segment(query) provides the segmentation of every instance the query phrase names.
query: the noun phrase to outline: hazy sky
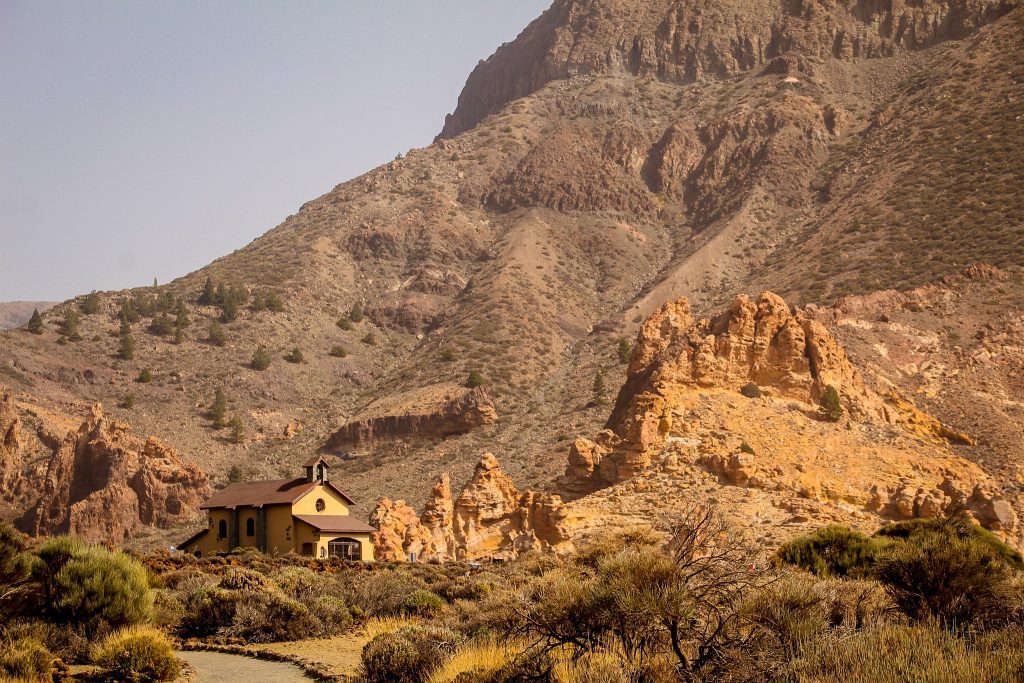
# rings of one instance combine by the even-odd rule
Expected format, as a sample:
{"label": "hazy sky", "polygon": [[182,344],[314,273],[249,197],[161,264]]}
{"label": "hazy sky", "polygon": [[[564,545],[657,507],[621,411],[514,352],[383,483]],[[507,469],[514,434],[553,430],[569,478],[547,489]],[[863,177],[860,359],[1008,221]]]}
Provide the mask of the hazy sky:
{"label": "hazy sky", "polygon": [[542,12],[551,0],[337,0],[333,1],[153,0],[0,0],[0,300],[59,300],[94,289],[115,289],[168,281],[248,243],[313,198],[408,149],[429,144],[452,108],[470,70]]}

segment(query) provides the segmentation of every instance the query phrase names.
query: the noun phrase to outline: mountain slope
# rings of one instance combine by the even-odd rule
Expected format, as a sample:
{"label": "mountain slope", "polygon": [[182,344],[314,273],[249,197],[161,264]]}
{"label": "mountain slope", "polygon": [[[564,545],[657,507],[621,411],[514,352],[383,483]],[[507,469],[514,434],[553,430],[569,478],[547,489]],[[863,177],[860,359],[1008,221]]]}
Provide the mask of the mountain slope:
{"label": "mountain slope", "polygon": [[[620,339],[633,337],[640,321],[670,299],[686,295],[697,313],[718,309],[742,292],[777,291],[792,302],[824,304],[837,297],[934,280],[980,258],[1004,267],[1009,283],[993,316],[1011,316],[1022,309],[1018,270],[1024,263],[1024,161],[1021,107],[1024,11],[1014,2],[736,2],[560,1],[475,70],[436,142],[336,187],[251,244],[163,287],[101,294],[100,313],[81,317],[79,341],[60,344],[58,326],[73,301],[47,313],[48,330],[40,337],[18,330],[0,335],[0,380],[22,397],[77,416],[95,401],[142,433],[158,436],[220,481],[238,463],[246,476],[285,476],[345,423],[371,405],[410,405],[425,387],[465,381],[471,370],[479,371],[494,402],[498,419],[459,436],[408,433],[340,452],[338,468],[365,512],[380,494],[424,500],[428,481],[444,469],[465,481],[483,450],[493,450],[519,485],[548,487],[565,467],[570,437],[597,432],[606,416],[593,385],[599,370],[614,391],[623,375],[616,353]],[[147,331],[151,319],[133,323],[134,360],[118,359],[118,313],[125,297],[179,297],[191,320],[179,345]],[[221,347],[206,342],[210,325],[222,312],[199,297],[208,278],[260,295],[273,291],[284,301],[280,313],[243,304]],[[241,440],[211,424],[210,406],[218,386],[245,427]],[[878,381],[917,391],[917,380],[885,366]],[[267,345],[273,360],[268,370],[249,366],[257,345]],[[337,324],[358,303],[366,319]],[[948,323],[938,318],[921,323],[928,334]],[[303,351],[301,364],[283,360],[295,347]],[[134,381],[145,368],[155,377],[149,384]],[[973,433],[989,429],[981,414]],[[969,335],[986,323],[972,318]]]}

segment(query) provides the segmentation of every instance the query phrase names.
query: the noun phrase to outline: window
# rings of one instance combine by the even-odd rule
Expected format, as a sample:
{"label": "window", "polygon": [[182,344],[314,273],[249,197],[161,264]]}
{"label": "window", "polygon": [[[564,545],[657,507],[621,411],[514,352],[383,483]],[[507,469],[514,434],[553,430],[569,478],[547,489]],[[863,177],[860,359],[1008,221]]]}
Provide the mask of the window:
{"label": "window", "polygon": [[218,527],[218,538],[222,539],[227,537],[227,522],[224,520],[220,520]]}
{"label": "window", "polygon": [[356,540],[349,538],[340,538],[328,542],[328,554],[332,557],[337,557],[343,560],[350,561],[361,561],[361,544]]}
{"label": "window", "polygon": [[255,536],[255,518],[249,517],[246,521],[246,534],[249,538]]}
{"label": "window", "polygon": [[315,507],[317,512],[324,512],[326,505],[324,499],[321,498],[316,500]]}
{"label": "window", "polygon": [[325,481],[325,468],[323,463],[317,464],[317,481]]}

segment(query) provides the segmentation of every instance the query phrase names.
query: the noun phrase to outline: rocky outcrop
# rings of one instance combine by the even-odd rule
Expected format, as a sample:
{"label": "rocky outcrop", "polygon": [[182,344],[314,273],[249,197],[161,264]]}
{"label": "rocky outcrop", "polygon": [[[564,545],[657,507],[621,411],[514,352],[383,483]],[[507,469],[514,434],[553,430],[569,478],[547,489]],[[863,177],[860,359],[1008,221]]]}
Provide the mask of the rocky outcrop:
{"label": "rocky outcrop", "polygon": [[568,547],[567,515],[559,496],[531,491],[519,491],[510,478],[502,471],[496,458],[488,453],[481,458],[471,479],[453,502],[448,475],[441,475],[419,517],[404,501],[379,500],[369,522],[379,530],[372,536],[377,559],[402,560],[414,555],[421,560],[468,560],[509,558],[530,550],[561,550]]}
{"label": "rocky outcrop", "polygon": [[[789,306],[777,295],[767,292],[755,301],[741,295],[716,318],[695,320],[686,299],[671,300],[642,323],[629,363],[626,380],[604,430],[593,440],[578,438],[570,448],[568,464],[559,489],[571,498],[628,480],[647,469],[669,443],[689,440],[700,453],[699,463],[732,485],[746,486],[752,482],[770,481],[798,492],[815,490],[803,477],[775,476],[776,461],[766,466],[742,438],[726,438],[704,421],[693,421],[691,405],[696,401],[736,395],[747,385],[756,385],[757,393],[772,398],[795,399],[812,418],[827,386],[837,389],[845,419],[869,425],[899,425],[918,437],[969,443],[967,435],[951,430],[896,394],[884,399],[869,388],[836,339],[822,323]],[[941,468],[937,466],[927,490],[940,490]],[[963,480],[958,482],[960,502],[972,495]],[[981,475],[965,471],[964,481]],[[888,494],[883,505],[891,504],[893,496]]]}
{"label": "rocky outcrop", "polygon": [[686,83],[712,77],[724,77],[772,65],[779,56],[790,60],[833,58],[847,60],[889,56],[904,51],[921,49],[945,40],[956,39],[1012,9],[1015,3],[1005,0],[932,0],[913,4],[885,0],[863,3],[835,2],[796,2],[780,4],[767,0],[693,0],[683,3],[666,0],[639,3],[626,0],[558,0],[516,38],[474,69],[460,95],[457,107],[446,119],[439,138],[451,138],[472,127],[513,100],[531,94],[551,81],[598,74],[647,76],[675,83]]}
{"label": "rocky outcrop", "polygon": [[48,461],[38,503],[19,520],[19,525],[33,535],[71,534],[92,540],[124,541],[145,525],[164,527],[195,518],[200,503],[211,493],[206,475],[196,466],[182,461],[173,450],[152,436],[144,441],[132,435],[125,423],[106,419],[97,404],[77,432],[68,433]]}
{"label": "rocky outcrop", "polygon": [[372,404],[332,434],[327,443],[328,448],[358,447],[376,441],[403,438],[442,437],[465,433],[475,428],[497,421],[497,412],[484,386],[471,389],[449,385],[439,385],[418,390]]}
{"label": "rocky outcrop", "polygon": [[0,490],[6,491],[20,471],[20,463],[18,459],[18,455],[21,445],[21,422],[11,397],[8,393],[4,392],[0,397]]}

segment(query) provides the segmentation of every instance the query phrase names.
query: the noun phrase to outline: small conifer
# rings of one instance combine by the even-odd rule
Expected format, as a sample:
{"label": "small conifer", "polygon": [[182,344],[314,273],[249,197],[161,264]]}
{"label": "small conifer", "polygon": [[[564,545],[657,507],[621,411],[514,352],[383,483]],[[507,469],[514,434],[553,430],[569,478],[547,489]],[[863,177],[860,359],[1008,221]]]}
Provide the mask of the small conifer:
{"label": "small conifer", "polygon": [[272,359],[271,355],[266,346],[259,345],[255,351],[251,363],[251,367],[256,370],[266,370],[271,365]]}
{"label": "small conifer", "polygon": [[214,429],[222,429],[225,425],[227,406],[226,397],[221,387],[216,387],[210,414]]}
{"label": "small conifer", "polygon": [[35,308],[27,326],[28,331],[38,335],[43,333],[43,319],[37,308]]}

